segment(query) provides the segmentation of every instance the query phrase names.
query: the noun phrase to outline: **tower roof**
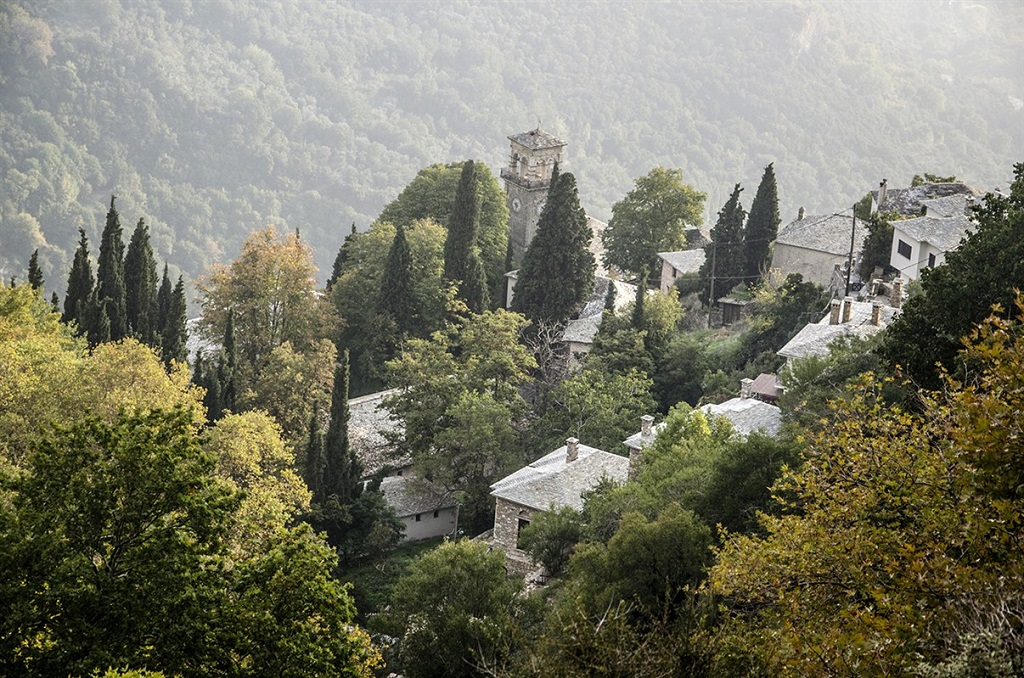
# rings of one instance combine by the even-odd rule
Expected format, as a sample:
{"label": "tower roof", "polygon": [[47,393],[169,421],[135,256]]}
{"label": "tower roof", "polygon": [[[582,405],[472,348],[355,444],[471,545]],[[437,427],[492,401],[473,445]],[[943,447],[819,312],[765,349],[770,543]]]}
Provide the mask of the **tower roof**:
{"label": "tower roof", "polygon": [[554,136],[537,128],[537,129],[508,136],[508,138],[512,141],[532,150],[563,147],[567,143]]}

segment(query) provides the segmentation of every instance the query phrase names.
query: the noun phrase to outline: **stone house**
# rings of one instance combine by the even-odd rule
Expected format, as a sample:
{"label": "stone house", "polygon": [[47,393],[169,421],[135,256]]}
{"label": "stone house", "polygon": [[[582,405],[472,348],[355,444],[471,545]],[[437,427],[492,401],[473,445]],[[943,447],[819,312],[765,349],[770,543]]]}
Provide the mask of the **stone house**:
{"label": "stone house", "polygon": [[491,485],[491,494],[495,499],[495,515],[492,545],[506,552],[508,570],[523,574],[534,568],[531,559],[519,549],[519,536],[522,530],[539,513],[568,506],[580,512],[583,507],[583,495],[595,487],[605,478],[621,484],[627,480],[630,459],[582,444],[574,438],[569,438],[564,445]]}
{"label": "stone house", "polygon": [[879,332],[891,323],[898,313],[903,293],[902,281],[898,280],[894,282],[891,299],[879,297],[871,301],[858,301],[850,297],[832,300],[829,312],[820,321],[806,325],[776,353],[787,360],[787,364],[794,360],[814,356],[824,356],[829,353],[832,342],[841,337],[848,335],[867,337]]}
{"label": "stone house", "polygon": [[974,203],[973,196],[956,195],[922,201],[920,209],[922,216],[890,222],[894,231],[889,264],[898,270],[903,278],[915,281],[924,269],[933,268],[943,263],[947,253],[958,247],[960,242],[973,229],[968,207]]}
{"label": "stone house", "polygon": [[668,252],[659,252],[658,256],[662,263],[660,289],[663,294],[667,294],[681,276],[688,274],[694,274],[698,273],[705,260],[705,253],[703,249],[691,249],[686,251]]}
{"label": "stone house", "polygon": [[416,541],[444,536],[455,537],[458,529],[458,504],[452,496],[427,481],[408,475],[404,469],[400,475],[394,475],[383,478],[381,484],[381,490],[388,505],[393,509],[404,527],[402,542]]}
{"label": "stone house", "polygon": [[859,256],[866,234],[866,224],[860,220],[854,221],[852,216],[835,214],[811,216],[805,216],[802,207],[799,217],[782,228],[774,241],[771,267],[781,270],[783,274],[800,273],[805,281],[816,283],[828,288],[832,285],[837,266],[844,271],[848,263],[851,250],[851,231],[853,231],[853,270],[856,271]]}

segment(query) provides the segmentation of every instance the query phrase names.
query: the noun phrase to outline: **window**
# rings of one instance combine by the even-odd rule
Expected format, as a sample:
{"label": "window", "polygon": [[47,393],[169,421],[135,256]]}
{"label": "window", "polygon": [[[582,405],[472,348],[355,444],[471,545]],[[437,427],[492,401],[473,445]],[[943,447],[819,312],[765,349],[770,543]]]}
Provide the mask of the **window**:
{"label": "window", "polygon": [[897,250],[900,255],[909,260],[912,255],[912,246],[901,239],[898,242]]}
{"label": "window", "polygon": [[936,265],[936,257],[934,253],[930,253],[928,256],[928,267],[933,269]]}
{"label": "window", "polygon": [[439,510],[435,510],[433,513],[433,518],[438,518],[439,516]]}
{"label": "window", "polygon": [[415,520],[416,522],[420,522],[421,520],[421,514],[416,514],[415,516]]}
{"label": "window", "polygon": [[524,528],[530,524],[530,521],[526,519],[520,518],[518,519],[517,532],[516,547],[519,548],[519,539]]}

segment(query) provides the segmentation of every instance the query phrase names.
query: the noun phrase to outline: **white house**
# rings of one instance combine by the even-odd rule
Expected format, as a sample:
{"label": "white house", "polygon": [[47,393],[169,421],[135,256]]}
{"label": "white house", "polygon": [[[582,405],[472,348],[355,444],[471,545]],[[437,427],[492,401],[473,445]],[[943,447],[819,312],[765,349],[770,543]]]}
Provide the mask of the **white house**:
{"label": "white house", "polygon": [[703,249],[693,249],[684,251],[666,252],[659,252],[658,256],[662,262],[661,280],[660,287],[662,293],[667,294],[678,278],[686,274],[693,274],[698,273],[705,260],[705,253]]}
{"label": "white house", "polygon": [[458,525],[458,504],[450,494],[419,478],[405,474],[382,478],[381,490],[388,505],[393,509],[404,527],[403,541],[416,541],[445,536],[455,536]]}
{"label": "white house", "polygon": [[894,231],[890,259],[890,265],[900,271],[901,276],[910,280],[916,280],[924,269],[933,268],[943,263],[947,253],[955,249],[971,230],[972,224],[968,215],[970,206],[974,201],[973,196],[959,195],[923,200],[920,209],[922,216],[890,222]]}

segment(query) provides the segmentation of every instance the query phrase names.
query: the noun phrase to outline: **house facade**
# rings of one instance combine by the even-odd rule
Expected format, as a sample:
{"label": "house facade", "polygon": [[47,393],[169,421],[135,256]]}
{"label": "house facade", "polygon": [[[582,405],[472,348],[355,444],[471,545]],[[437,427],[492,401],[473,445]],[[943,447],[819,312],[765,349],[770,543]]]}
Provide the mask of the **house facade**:
{"label": "house facade", "polygon": [[381,489],[387,503],[394,511],[404,528],[402,541],[407,542],[449,536],[455,538],[458,527],[458,504],[450,494],[423,480],[403,472],[402,475],[389,476],[382,479]]}
{"label": "house facade", "polygon": [[684,275],[698,273],[705,260],[705,253],[703,249],[692,249],[683,251],[669,252],[659,252],[658,256],[662,263],[660,289],[663,294],[667,294],[675,284],[678,279]]}
{"label": "house facade", "polygon": [[532,561],[519,547],[519,537],[522,531],[538,513],[568,507],[580,512],[583,507],[583,495],[595,487],[606,478],[618,483],[626,482],[630,459],[585,445],[570,437],[563,446],[491,485],[491,494],[495,500],[495,515],[492,545],[506,552],[508,569],[523,575],[533,567]]}
{"label": "house facade", "polygon": [[860,252],[866,235],[866,224],[860,220],[856,220],[850,215],[826,215],[806,216],[802,212],[798,219],[789,223],[780,230],[774,242],[771,267],[781,270],[783,274],[800,273],[805,281],[819,284],[826,288],[831,288],[837,267],[844,271],[847,266],[851,255],[851,245],[853,256],[853,270],[856,271]]}

